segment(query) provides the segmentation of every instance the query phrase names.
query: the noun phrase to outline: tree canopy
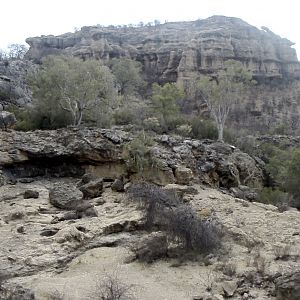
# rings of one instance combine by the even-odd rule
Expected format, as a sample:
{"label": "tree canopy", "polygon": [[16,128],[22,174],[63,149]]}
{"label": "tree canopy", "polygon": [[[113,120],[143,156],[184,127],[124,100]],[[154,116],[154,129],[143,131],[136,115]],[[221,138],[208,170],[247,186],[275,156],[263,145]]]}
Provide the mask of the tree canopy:
{"label": "tree canopy", "polygon": [[142,71],[142,65],[138,62],[125,57],[120,58],[116,58],[112,59],[112,72],[116,78],[117,83],[119,87],[120,93],[121,95],[126,97],[133,94],[137,92],[145,86],[145,83],[142,77],[141,69]]}
{"label": "tree canopy", "polygon": [[162,122],[166,125],[171,118],[178,114],[179,110],[179,106],[176,102],[181,99],[184,95],[183,91],[178,88],[175,83],[167,83],[161,86],[155,82],[152,87],[153,91],[152,96],[152,101],[154,110],[159,116],[162,120]]}
{"label": "tree canopy", "polygon": [[29,82],[33,92],[33,97],[37,106],[42,110],[46,110],[46,114],[51,118],[55,118],[57,114],[62,114],[62,110],[66,112],[72,120],[72,124],[77,126],[81,124],[84,112],[91,110],[104,101],[109,101],[114,95],[114,78],[108,67],[104,66],[99,62],[94,60],[90,60],[82,61],[81,59],[69,56],[47,56],[43,61],[41,67],[35,72],[29,75]]}
{"label": "tree canopy", "polygon": [[210,112],[216,123],[218,131],[218,140],[223,141],[223,132],[226,120],[231,109],[239,100],[242,101],[242,94],[248,84],[255,83],[252,79],[252,73],[246,70],[240,62],[232,60],[225,61],[224,69],[219,71],[214,77],[210,76],[202,76],[198,82],[198,87],[201,97],[205,102]]}

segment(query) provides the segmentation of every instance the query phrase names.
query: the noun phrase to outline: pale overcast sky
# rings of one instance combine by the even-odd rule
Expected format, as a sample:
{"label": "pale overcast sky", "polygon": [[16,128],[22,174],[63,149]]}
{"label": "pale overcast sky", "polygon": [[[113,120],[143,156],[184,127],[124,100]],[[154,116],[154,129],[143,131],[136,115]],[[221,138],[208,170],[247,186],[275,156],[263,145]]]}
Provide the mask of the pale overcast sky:
{"label": "pale overcast sky", "polygon": [[213,15],[221,15],[238,17],[257,27],[266,26],[275,33],[296,43],[296,49],[300,58],[300,19],[299,14],[300,2],[296,0],[247,0],[183,0],[179,1],[175,0],[79,0],[2,0],[0,7],[1,11],[0,24],[0,48],[4,48],[10,43],[25,43],[25,39],[28,37],[52,34],[56,35],[72,31],[83,26],[100,24],[105,25],[138,24],[141,20],[145,23],[158,19],[162,22],[166,21],[182,21],[195,20],[199,18],[206,18]]}

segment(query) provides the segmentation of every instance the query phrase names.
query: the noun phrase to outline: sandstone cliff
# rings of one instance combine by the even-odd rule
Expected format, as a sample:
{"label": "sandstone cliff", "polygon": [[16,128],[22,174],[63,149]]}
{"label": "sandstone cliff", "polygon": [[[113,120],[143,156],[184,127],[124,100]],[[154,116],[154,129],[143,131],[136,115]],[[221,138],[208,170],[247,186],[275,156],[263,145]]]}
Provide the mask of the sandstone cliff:
{"label": "sandstone cliff", "polygon": [[300,77],[300,65],[297,58],[295,49],[291,48],[293,43],[276,35],[266,28],[262,31],[248,24],[240,19],[220,16],[214,16],[207,19],[190,22],[178,22],[135,28],[121,27],[83,27],[80,31],[73,33],[68,33],[58,36],[45,36],[26,39],[30,47],[26,57],[39,61],[43,56],[52,53],[67,53],[84,58],[92,57],[106,61],[114,57],[128,56],[139,61],[143,64],[145,73],[148,81],[175,81],[189,77],[193,74],[212,72],[222,67],[225,60],[232,59],[240,60],[247,68],[251,69],[256,77]]}
{"label": "sandstone cliff", "polygon": [[240,19],[221,16],[214,16],[207,19],[190,22],[180,22],[168,23],[155,26],[133,27],[104,27],[100,26],[84,27],[79,31],[58,36],[45,36],[28,38],[27,43],[31,45],[26,58],[39,62],[46,54],[54,54],[65,53],[84,58],[95,58],[106,62],[115,57],[127,56],[142,63],[145,78],[149,83],[156,82],[177,82],[184,85],[189,79],[202,74],[213,73],[222,67],[224,62],[229,59],[239,60],[252,71],[259,84],[244,96],[243,106],[233,112],[230,118],[231,122],[248,129],[252,132],[257,131],[264,132],[283,124],[290,129],[289,133],[294,133],[299,129],[300,103],[300,67],[295,50],[291,47],[293,43],[275,34],[265,27],[261,30],[248,24]]}

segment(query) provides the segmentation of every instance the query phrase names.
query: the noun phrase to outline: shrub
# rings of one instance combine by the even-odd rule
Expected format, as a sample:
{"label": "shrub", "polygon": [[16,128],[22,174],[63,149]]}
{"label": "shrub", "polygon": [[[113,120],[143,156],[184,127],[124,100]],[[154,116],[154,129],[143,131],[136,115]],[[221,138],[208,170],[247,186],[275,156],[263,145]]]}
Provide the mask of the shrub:
{"label": "shrub", "polygon": [[262,203],[275,205],[276,206],[280,206],[280,207],[286,203],[288,203],[289,197],[288,193],[282,191],[277,188],[264,187],[260,192],[258,196],[258,201]]}
{"label": "shrub", "polygon": [[136,124],[138,120],[136,115],[135,115],[134,111],[128,108],[123,108],[116,111],[113,116],[116,125],[121,125]]}
{"label": "shrub", "polygon": [[98,278],[96,283],[96,287],[95,289],[90,296],[90,299],[99,300],[131,300],[135,299],[133,292],[133,287],[132,285],[128,285],[122,282],[119,278],[117,274],[106,274],[102,279]]}
{"label": "shrub", "polygon": [[209,139],[213,139],[213,140],[217,139],[218,135],[218,132],[216,127],[214,123],[210,120],[197,118],[193,118],[191,121],[191,124],[192,128],[191,133],[192,137],[199,139],[205,139],[205,138]]}
{"label": "shrub", "polygon": [[164,190],[152,184],[146,182],[142,182],[131,186],[128,192],[129,197],[134,200],[138,201],[139,205],[145,212],[145,228],[150,229],[158,222],[162,222],[160,214],[161,214],[163,209],[167,207],[171,208],[179,205],[180,201],[175,193],[176,192]]}
{"label": "shrub", "polygon": [[220,240],[220,232],[213,222],[208,220],[201,220],[189,205],[180,204],[177,208],[168,211],[166,215],[167,219],[167,230],[173,240],[181,242],[186,250],[195,250],[204,253],[211,251],[215,249],[219,246]]}
{"label": "shrub", "polygon": [[287,166],[287,168],[286,172],[287,176],[286,175],[284,186],[288,192],[295,196],[295,206],[299,208],[300,208],[300,186],[299,182],[300,172],[300,151],[299,149],[292,151],[292,156]]}
{"label": "shrub", "polygon": [[142,133],[129,143],[126,146],[126,150],[125,159],[129,170],[138,173],[142,173],[145,167],[146,166],[151,164],[151,161],[150,148],[153,144],[154,143],[152,139],[148,137],[143,133]]}
{"label": "shrub", "polygon": [[129,195],[132,199],[137,200],[142,208],[145,212],[146,228],[151,229],[155,225],[161,226],[168,234],[170,240],[182,244],[186,250],[195,250],[204,253],[216,249],[220,244],[220,238],[221,234],[220,229],[213,221],[207,220],[201,220],[199,217],[189,205],[181,203],[180,199],[172,192],[164,190],[161,188],[151,184],[143,182],[132,186],[129,190]]}

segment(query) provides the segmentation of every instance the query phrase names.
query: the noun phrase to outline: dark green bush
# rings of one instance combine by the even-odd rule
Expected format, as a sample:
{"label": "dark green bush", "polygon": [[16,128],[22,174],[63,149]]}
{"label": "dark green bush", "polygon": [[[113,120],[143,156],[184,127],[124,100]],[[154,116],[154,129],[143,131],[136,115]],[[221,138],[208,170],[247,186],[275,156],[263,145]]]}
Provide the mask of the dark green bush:
{"label": "dark green bush", "polygon": [[34,108],[25,108],[11,107],[7,110],[14,113],[16,117],[17,121],[15,128],[16,130],[25,131],[40,129],[55,129],[65,127],[69,124],[70,120],[69,116],[63,111],[59,111],[55,114],[50,114],[46,111],[40,111]]}
{"label": "dark green bush", "polygon": [[262,203],[267,204],[271,204],[277,206],[281,206],[288,203],[289,199],[289,197],[288,193],[282,191],[277,188],[264,187],[259,193],[258,198],[257,200]]}
{"label": "dark green bush", "polygon": [[191,132],[192,137],[198,139],[210,139],[214,140],[217,139],[218,135],[218,132],[214,122],[208,119],[201,119],[197,117],[196,117],[191,120],[192,131]]}
{"label": "dark green bush", "polygon": [[122,108],[115,112],[113,116],[115,124],[117,125],[121,125],[136,124],[140,121],[134,112],[134,111],[129,108]]}

